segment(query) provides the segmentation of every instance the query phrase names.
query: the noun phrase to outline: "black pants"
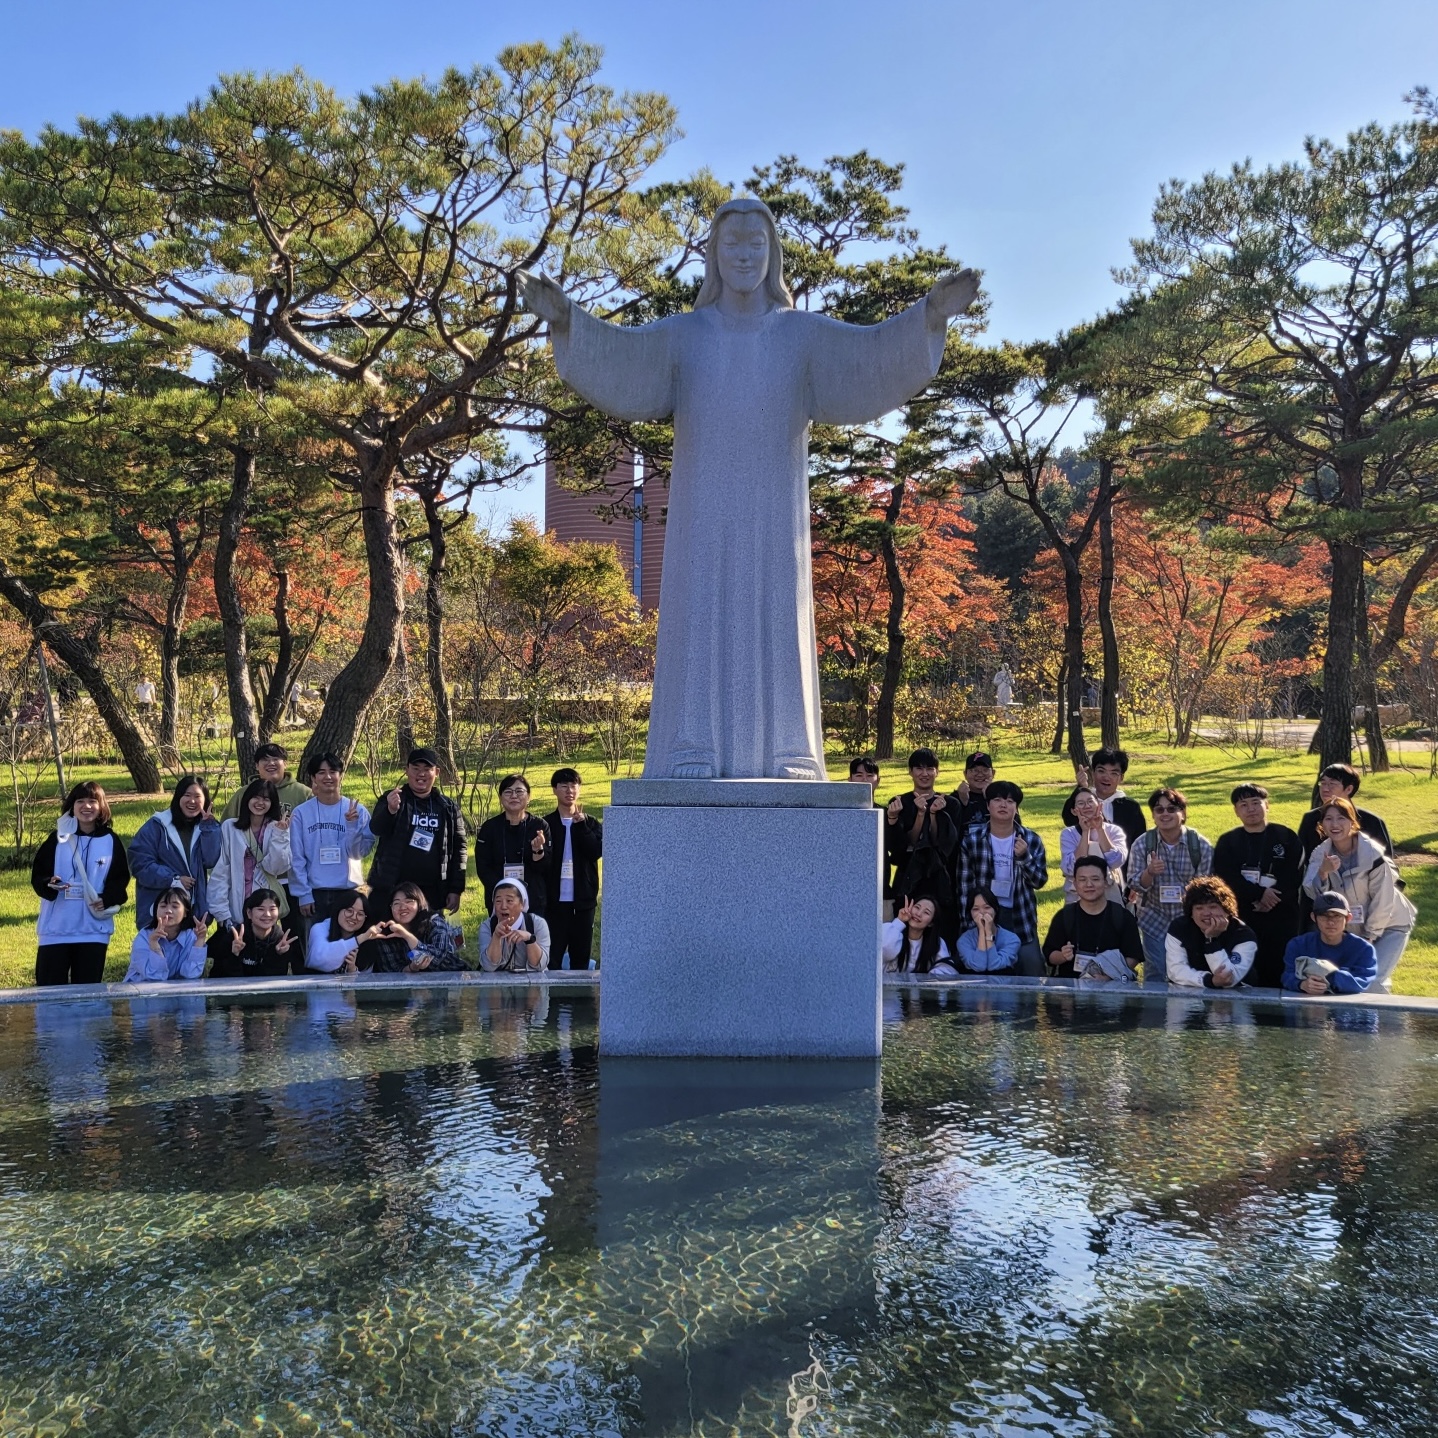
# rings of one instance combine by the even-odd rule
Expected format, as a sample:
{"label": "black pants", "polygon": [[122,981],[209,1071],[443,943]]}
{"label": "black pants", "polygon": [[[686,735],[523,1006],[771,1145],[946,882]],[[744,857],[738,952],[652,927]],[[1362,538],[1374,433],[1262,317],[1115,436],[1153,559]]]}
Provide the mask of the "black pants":
{"label": "black pants", "polygon": [[86,984],[102,982],[108,943],[52,943],[38,946],[36,962],[36,986],[57,986],[69,983]]}
{"label": "black pants", "polygon": [[563,961],[566,951],[570,959],[569,968],[573,970],[587,970],[592,956],[593,929],[596,905],[578,905],[572,902],[555,901],[548,905],[545,917],[549,926],[551,938],[549,969],[553,971],[566,967]]}

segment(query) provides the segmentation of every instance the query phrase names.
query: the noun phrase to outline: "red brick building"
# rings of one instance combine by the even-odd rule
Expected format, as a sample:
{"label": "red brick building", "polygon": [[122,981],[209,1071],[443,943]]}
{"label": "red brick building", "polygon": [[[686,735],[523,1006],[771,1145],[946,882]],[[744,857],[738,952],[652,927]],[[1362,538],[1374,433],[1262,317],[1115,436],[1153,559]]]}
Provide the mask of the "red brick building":
{"label": "red brick building", "polygon": [[601,488],[578,492],[557,483],[552,463],[546,465],[544,493],[545,528],[562,542],[587,541],[614,545],[643,612],[652,613],[658,606],[663,559],[667,486],[660,480],[645,481],[641,461],[624,456],[603,479]]}

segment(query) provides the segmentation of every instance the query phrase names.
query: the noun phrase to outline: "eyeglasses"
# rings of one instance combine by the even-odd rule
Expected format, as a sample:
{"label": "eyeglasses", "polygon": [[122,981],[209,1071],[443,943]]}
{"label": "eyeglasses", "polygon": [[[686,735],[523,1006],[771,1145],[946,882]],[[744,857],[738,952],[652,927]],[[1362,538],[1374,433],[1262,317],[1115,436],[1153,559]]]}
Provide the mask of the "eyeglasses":
{"label": "eyeglasses", "polygon": [[1181,807],[1170,805],[1159,805],[1154,807],[1152,811],[1155,815],[1166,813],[1181,813],[1185,812]]}

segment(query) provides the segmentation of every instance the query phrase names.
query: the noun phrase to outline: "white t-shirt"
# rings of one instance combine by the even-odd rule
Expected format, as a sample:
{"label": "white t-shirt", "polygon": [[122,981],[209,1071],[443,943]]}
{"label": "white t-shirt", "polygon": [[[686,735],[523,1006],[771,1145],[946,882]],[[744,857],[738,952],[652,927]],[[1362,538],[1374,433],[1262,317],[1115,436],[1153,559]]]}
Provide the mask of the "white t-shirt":
{"label": "white t-shirt", "polygon": [[1005,838],[1000,838],[990,834],[990,842],[993,861],[993,894],[1005,907],[1012,903],[1015,859],[1014,854],[1016,831]]}

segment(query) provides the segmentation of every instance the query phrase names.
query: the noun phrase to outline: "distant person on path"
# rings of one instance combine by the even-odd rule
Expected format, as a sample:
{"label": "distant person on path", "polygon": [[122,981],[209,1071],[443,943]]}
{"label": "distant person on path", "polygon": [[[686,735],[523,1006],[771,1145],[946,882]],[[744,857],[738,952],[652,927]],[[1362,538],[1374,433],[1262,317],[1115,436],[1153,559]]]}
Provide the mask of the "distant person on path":
{"label": "distant person on path", "polygon": [[1145,956],[1142,940],[1136,921],[1123,904],[1110,898],[1110,866],[1102,854],[1086,854],[1075,859],[1072,874],[1076,892],[1075,902],[1063,906],[1052,919],[1042,947],[1052,976],[1132,981]]}
{"label": "distant person on path", "polygon": [[313,793],[293,809],[291,831],[291,866],[290,891],[305,923],[328,918],[349,904],[363,879],[362,861],[376,844],[367,807],[356,799],[346,800],[341,792],[345,763],[339,755],[328,751],[312,758],[308,769]]}
{"label": "distant person on path", "polygon": [[68,794],[55,830],[41,843],[32,863],[32,886],[41,901],[37,929],[36,985],[41,986],[102,982],[108,946],[114,930],[114,916],[127,897],[130,875],[125,848],[112,831],[110,806],[102,785],[88,780],[75,785]]}
{"label": "distant person on path", "polygon": [[406,765],[406,782],[386,793],[368,821],[377,841],[369,877],[373,912],[387,914],[395,887],[403,881],[415,882],[423,892],[431,910],[457,913],[466,882],[467,832],[457,804],[438,789],[439,756],[435,750],[424,745],[409,752]]}
{"label": "distant person on path", "polygon": [[1245,980],[1257,950],[1256,934],[1239,920],[1236,897],[1222,880],[1208,875],[1191,881],[1184,891],[1181,916],[1171,924],[1167,937],[1166,971],[1169,983],[1185,987],[1232,988]]}
{"label": "distant person on path", "polygon": [[883,926],[881,948],[884,973],[931,974],[936,977],[956,977],[957,973],[948,946],[940,934],[938,926],[938,906],[930,896],[916,896],[905,902],[894,919]]}
{"label": "distant person on path", "polygon": [[1361,831],[1355,807],[1344,797],[1323,805],[1322,822],[1325,839],[1313,850],[1304,879],[1304,890],[1315,904],[1322,893],[1342,892],[1349,909],[1347,929],[1372,943],[1377,955],[1377,972],[1372,987],[1374,992],[1391,993],[1391,977],[1401,959],[1416,920],[1417,911],[1401,890],[1396,865],[1373,838]]}
{"label": "distant person on path", "polygon": [[1136,895],[1138,924],[1142,935],[1145,953],[1144,982],[1166,982],[1167,937],[1172,923],[1184,915],[1184,893],[1189,882],[1212,873],[1213,850],[1208,840],[1186,825],[1187,801],[1182,792],[1169,786],[1155,790],[1148,803],[1155,822],[1155,830],[1143,832],[1131,845],[1127,871],[1130,891]]}
{"label": "distant person on path", "polygon": [[1367,991],[1377,974],[1377,956],[1373,946],[1365,939],[1346,930],[1351,916],[1347,900],[1340,891],[1326,891],[1315,900],[1312,911],[1317,931],[1295,936],[1287,945],[1283,961],[1282,988],[1312,996],[1335,994],[1353,995]]}
{"label": "distant person on path", "polygon": [[485,821],[477,830],[475,846],[475,869],[483,887],[486,910],[492,912],[492,897],[495,886],[501,878],[517,879],[525,885],[528,908],[533,913],[546,915],[548,910],[551,833],[545,821],[529,811],[531,789],[526,776],[516,773],[503,777],[499,784],[500,813]]}
{"label": "distant person on path", "polygon": [[[1124,830],[1130,848],[1147,827],[1142,808],[1137,802],[1127,796],[1121,786],[1129,766],[1129,755],[1121,748],[1101,748],[1093,753],[1089,766],[1078,769],[1075,795],[1079,787],[1091,787],[1098,797],[1104,820],[1118,824]],[[1072,794],[1062,810],[1062,818],[1065,825],[1075,824]]]}
{"label": "distant person on path", "polygon": [[992,893],[998,904],[998,924],[1017,934],[1020,940],[1019,973],[1042,977],[1045,962],[1038,942],[1036,891],[1047,883],[1048,875],[1044,842],[1036,832],[1018,822],[1018,812],[1023,800],[1023,791],[1016,783],[1000,780],[988,785],[988,822],[968,830],[960,847],[960,883],[962,912],[969,913],[974,895],[983,889]]}
{"label": "distant person on path", "polygon": [[184,891],[201,920],[209,916],[208,880],[220,852],[220,824],[213,814],[209,788],[198,775],[188,774],[177,781],[168,807],[146,820],[129,844],[128,863],[136,882],[137,922],[147,923],[161,894],[174,887]]}
{"label": "distant person on path", "polygon": [[1128,838],[1120,825],[1104,819],[1098,795],[1091,787],[1079,787],[1070,800],[1075,822],[1064,829],[1060,836],[1060,854],[1066,904],[1078,903],[1078,894],[1074,879],[1076,859],[1096,856],[1106,864],[1108,875],[1108,898],[1117,903],[1123,901],[1123,869],[1128,853]]}
{"label": "distant person on path", "polygon": [[894,797],[885,808],[886,853],[893,868],[893,896],[897,902],[922,894],[932,897],[941,911],[951,909],[954,897],[953,862],[960,836],[947,799],[934,789],[940,765],[932,748],[918,748],[909,757],[908,766],[913,787],[910,793]]}
{"label": "distant person on path", "polygon": [[1017,973],[1021,943],[1018,934],[1001,926],[998,919],[999,905],[992,892],[981,887],[969,899],[968,923],[959,936],[957,945],[959,965],[963,971],[978,974],[1004,975]]}
{"label": "distant person on path", "polygon": [[555,771],[550,780],[557,808],[543,819],[548,828],[551,863],[547,881],[550,899],[545,916],[552,935],[548,966],[551,971],[565,969],[586,970],[592,967],[593,930],[600,883],[599,862],[602,856],[602,822],[584,813],[581,801],[582,778],[575,768],[565,767]]}
{"label": "distant person on path", "polygon": [[176,887],[161,892],[132,943],[129,966],[123,982],[159,982],[174,979],[194,980],[203,977],[206,959],[204,922],[195,915],[187,892]]}
{"label": "distant person on path", "polygon": [[1262,784],[1244,783],[1234,787],[1230,797],[1241,826],[1222,834],[1213,850],[1213,873],[1227,884],[1237,897],[1240,918],[1257,936],[1258,951],[1246,982],[1254,986],[1277,987],[1281,984],[1286,947],[1298,930],[1298,905],[1303,875],[1299,838],[1292,829],[1268,821],[1269,792]]}
{"label": "distant person on path", "polygon": [[[282,810],[291,812],[312,795],[311,791],[306,785],[287,775],[288,752],[278,743],[268,742],[257,747],[255,751],[256,778],[272,783],[275,787]],[[230,797],[220,819],[233,819],[239,816],[241,797],[244,791],[244,785]]]}
{"label": "distant person on path", "polygon": [[142,718],[147,718],[157,705],[157,690],[155,684],[147,679],[143,679],[135,685],[135,694],[136,702]]}

